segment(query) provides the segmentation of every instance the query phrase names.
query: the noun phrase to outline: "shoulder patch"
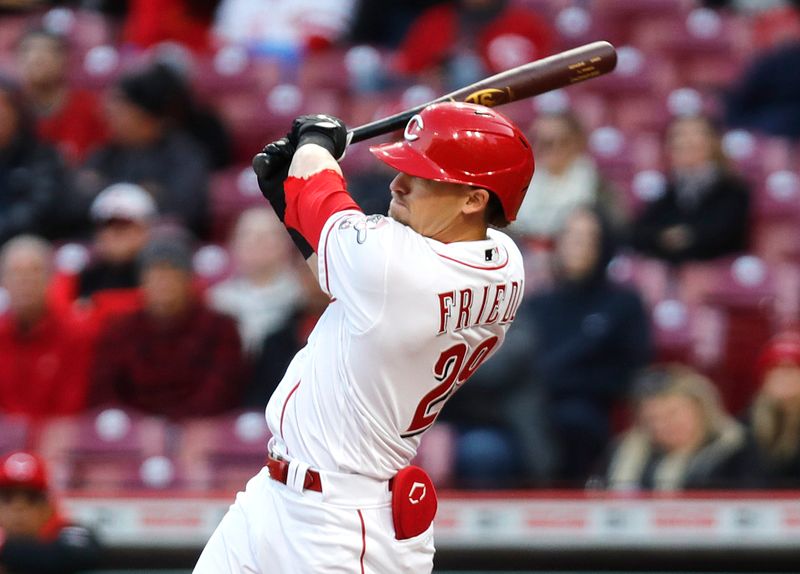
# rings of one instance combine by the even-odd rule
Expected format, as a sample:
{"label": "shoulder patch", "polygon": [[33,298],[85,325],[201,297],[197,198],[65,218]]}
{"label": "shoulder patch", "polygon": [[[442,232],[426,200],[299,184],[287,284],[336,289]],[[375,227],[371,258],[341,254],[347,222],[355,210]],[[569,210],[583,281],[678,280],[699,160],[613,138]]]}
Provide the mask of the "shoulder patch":
{"label": "shoulder patch", "polygon": [[368,231],[376,229],[388,223],[386,219],[383,215],[371,215],[366,217],[359,215],[354,215],[344,219],[339,225],[339,230],[343,231],[351,228],[355,231],[357,243],[362,244],[366,241]]}

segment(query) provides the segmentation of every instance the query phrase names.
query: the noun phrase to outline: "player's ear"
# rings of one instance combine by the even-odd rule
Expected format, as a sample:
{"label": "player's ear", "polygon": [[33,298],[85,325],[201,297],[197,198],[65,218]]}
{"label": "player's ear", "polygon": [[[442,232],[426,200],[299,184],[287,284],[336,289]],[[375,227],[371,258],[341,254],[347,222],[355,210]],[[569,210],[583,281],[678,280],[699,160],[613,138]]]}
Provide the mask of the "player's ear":
{"label": "player's ear", "polygon": [[477,187],[468,187],[465,201],[462,209],[465,214],[471,214],[480,212],[485,210],[488,204],[490,195],[488,191],[485,189]]}

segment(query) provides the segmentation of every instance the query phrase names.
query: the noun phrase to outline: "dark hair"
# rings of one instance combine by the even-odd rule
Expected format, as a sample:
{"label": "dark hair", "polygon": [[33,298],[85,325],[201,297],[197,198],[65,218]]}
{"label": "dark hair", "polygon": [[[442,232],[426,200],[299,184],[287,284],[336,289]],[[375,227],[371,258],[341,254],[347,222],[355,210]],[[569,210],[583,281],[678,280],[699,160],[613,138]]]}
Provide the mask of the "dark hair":
{"label": "dark hair", "polygon": [[188,104],[188,89],[180,76],[173,68],[166,64],[157,62],[144,68],[134,70],[126,74],[117,81],[117,88],[124,99],[142,109],[151,115],[161,119],[172,118],[183,110]]}
{"label": "dark hair", "polygon": [[721,141],[722,125],[718,119],[709,115],[701,113],[674,117],[666,127],[664,135],[664,141],[669,142],[675,125],[686,122],[695,122],[703,124],[713,141],[713,160],[719,167],[730,172],[730,162],[722,146]]}
{"label": "dark hair", "polygon": [[32,147],[36,144],[36,140],[33,115],[18,84],[13,80],[0,74],[0,94],[5,95],[8,99],[16,114],[18,123],[16,136],[13,144],[19,150],[28,149]]}
{"label": "dark hair", "polygon": [[506,217],[502,204],[498,196],[494,192],[487,190],[489,194],[489,197],[485,211],[485,220],[488,225],[497,228],[506,228],[510,223]]}

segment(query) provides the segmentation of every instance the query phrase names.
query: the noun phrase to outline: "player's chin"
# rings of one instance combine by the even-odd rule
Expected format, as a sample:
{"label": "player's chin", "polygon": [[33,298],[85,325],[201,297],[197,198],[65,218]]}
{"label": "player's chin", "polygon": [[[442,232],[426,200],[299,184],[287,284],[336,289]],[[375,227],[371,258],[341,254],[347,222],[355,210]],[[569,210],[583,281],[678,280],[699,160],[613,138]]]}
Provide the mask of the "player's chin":
{"label": "player's chin", "polygon": [[394,200],[392,200],[389,206],[388,213],[389,217],[390,217],[396,221],[402,223],[407,224],[407,217],[406,219],[407,210],[405,207]]}

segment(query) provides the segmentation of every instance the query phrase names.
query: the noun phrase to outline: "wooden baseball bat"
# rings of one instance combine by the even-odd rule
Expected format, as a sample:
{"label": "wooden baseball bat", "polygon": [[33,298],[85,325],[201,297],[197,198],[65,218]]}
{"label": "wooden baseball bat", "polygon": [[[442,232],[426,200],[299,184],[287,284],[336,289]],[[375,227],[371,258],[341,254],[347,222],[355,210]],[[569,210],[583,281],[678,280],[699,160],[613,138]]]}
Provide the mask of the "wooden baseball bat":
{"label": "wooden baseball bat", "polygon": [[391,132],[404,126],[410,118],[430,104],[447,101],[463,101],[494,107],[527,98],[584,81],[610,72],[616,67],[617,57],[615,49],[608,41],[597,41],[562,52],[500,73],[426,103],[393,115],[352,129],[352,142],[358,142]]}

